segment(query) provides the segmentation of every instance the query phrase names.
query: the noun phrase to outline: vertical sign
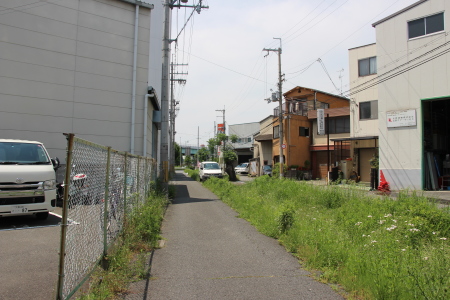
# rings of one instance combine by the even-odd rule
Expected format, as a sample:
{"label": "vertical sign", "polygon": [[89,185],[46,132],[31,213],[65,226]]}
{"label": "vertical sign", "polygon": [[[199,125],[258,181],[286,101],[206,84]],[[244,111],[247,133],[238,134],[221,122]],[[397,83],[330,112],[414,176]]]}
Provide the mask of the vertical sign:
{"label": "vertical sign", "polygon": [[324,109],[317,109],[317,119],[318,135],[325,135],[325,124]]}
{"label": "vertical sign", "polygon": [[225,128],[224,124],[218,124],[218,133],[225,133]]}

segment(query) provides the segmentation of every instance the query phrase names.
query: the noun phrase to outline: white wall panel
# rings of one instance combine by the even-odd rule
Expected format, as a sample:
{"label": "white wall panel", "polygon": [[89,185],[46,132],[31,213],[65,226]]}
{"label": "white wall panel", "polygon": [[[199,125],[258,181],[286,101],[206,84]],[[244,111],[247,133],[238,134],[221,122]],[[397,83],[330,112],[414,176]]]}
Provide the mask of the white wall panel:
{"label": "white wall panel", "polygon": [[50,51],[41,49],[18,45],[2,42],[0,40],[0,59],[4,59],[8,60],[34,64],[51,67],[60,68],[68,70],[73,70],[75,65],[75,60],[74,56],[64,53]]}
{"label": "white wall panel", "polygon": [[[69,101],[64,101],[48,99],[43,99],[9,95],[2,95],[0,92],[1,103],[0,107],[0,111],[5,112],[22,114],[39,115],[44,118],[47,116],[57,116],[69,118],[73,116],[73,103]],[[2,123],[3,128],[8,125]]]}
{"label": "white wall panel", "polygon": [[14,95],[35,98],[51,99],[58,100],[71,101],[73,97],[73,87],[64,85],[53,84],[42,82],[32,81],[13,78],[0,77],[0,90],[2,94]]}
{"label": "white wall panel", "polygon": [[73,85],[74,81],[74,74],[73,70],[66,70],[62,69],[43,66],[32,64],[0,59],[0,69],[7,70],[7,73],[2,73],[0,76],[19,79],[49,83],[59,84],[64,85]]}

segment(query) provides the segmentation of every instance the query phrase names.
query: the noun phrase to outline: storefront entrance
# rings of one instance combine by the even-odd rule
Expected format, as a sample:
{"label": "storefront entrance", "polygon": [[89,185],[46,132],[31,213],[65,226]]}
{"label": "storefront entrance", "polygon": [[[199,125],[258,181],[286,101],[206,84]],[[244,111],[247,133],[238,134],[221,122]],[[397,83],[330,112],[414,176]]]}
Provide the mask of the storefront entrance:
{"label": "storefront entrance", "polygon": [[439,99],[425,100],[422,103],[423,127],[423,182],[424,190],[450,190],[450,98]]}

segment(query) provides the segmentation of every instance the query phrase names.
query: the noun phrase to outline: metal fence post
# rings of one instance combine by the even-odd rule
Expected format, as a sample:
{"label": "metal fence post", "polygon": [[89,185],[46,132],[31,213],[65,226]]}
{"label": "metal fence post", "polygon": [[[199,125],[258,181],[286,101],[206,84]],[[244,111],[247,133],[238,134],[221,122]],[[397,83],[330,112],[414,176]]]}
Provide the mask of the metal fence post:
{"label": "metal fence post", "polygon": [[105,259],[107,255],[107,244],[108,218],[109,210],[108,212],[109,191],[110,167],[111,151],[111,147],[108,147],[107,154],[106,176],[105,181],[105,191],[104,204],[103,225],[103,260],[102,258],[103,267],[105,267]]}
{"label": "metal fence post", "polygon": [[123,193],[124,201],[124,214],[126,214],[128,210],[127,203],[127,184],[128,160],[128,152],[125,153],[124,164],[124,176],[123,181],[124,179],[123,185],[124,189]]}
{"label": "metal fence post", "polygon": [[68,141],[67,151],[66,168],[65,174],[63,204],[61,226],[61,236],[59,256],[59,269],[58,274],[57,295],[56,300],[63,300],[64,273],[64,269],[66,246],[66,238],[68,222],[68,198],[70,186],[70,177],[72,160],[72,156],[74,133],[65,134]]}

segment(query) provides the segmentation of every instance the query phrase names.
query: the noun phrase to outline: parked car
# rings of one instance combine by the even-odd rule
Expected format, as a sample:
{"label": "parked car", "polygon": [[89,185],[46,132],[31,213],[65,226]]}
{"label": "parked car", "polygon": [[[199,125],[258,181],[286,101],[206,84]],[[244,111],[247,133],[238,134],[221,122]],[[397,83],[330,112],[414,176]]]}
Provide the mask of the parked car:
{"label": "parked car", "polygon": [[262,175],[265,175],[272,176],[272,166],[270,165],[264,165],[262,168]]}
{"label": "parked car", "polygon": [[235,173],[238,174],[248,174],[249,170],[249,163],[243,163],[235,167]]}
{"label": "parked car", "polygon": [[203,181],[211,177],[223,178],[223,174],[222,170],[217,162],[211,161],[205,161],[200,164],[200,171],[199,169],[200,180]]}
{"label": "parked car", "polygon": [[0,217],[3,217],[34,214],[39,219],[43,220],[47,218],[50,212],[54,210],[56,205],[56,180],[55,171],[61,166],[58,158],[51,159],[42,143],[35,141],[4,139],[0,139]]}

